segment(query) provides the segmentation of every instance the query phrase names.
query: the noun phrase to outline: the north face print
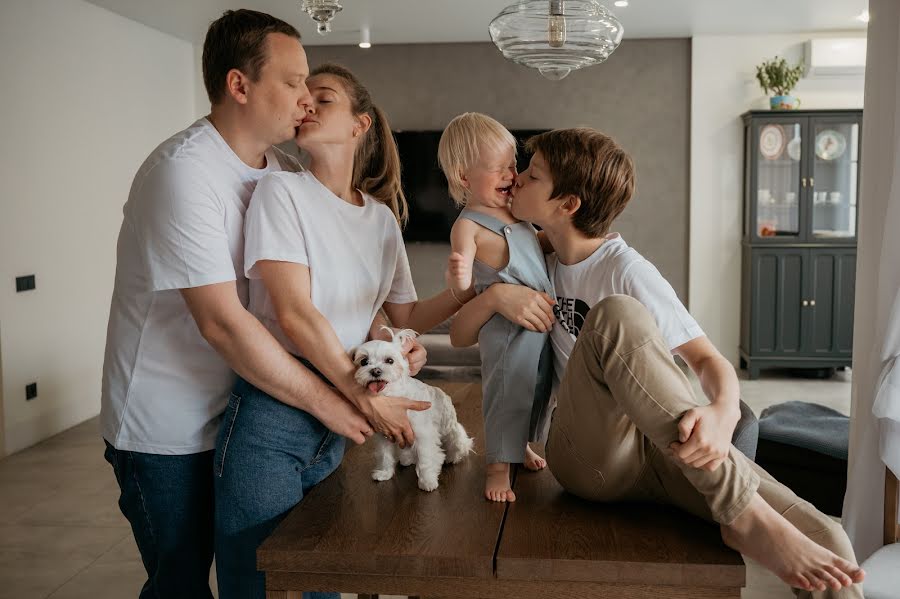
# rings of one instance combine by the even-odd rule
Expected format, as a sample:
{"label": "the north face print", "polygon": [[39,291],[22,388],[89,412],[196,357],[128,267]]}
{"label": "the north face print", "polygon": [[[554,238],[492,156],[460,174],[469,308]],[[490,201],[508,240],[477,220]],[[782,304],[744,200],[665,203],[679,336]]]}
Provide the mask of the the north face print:
{"label": "the north face print", "polygon": [[563,326],[565,330],[577,338],[584,323],[585,318],[590,310],[590,306],[582,300],[575,298],[571,298],[557,297],[557,303],[554,307],[554,313],[558,323]]}

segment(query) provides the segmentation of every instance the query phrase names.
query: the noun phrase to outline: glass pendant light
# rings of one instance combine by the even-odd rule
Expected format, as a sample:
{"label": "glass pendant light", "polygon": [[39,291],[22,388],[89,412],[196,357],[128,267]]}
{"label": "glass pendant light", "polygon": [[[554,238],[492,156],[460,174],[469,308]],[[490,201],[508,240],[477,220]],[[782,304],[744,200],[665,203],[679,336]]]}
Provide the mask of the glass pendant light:
{"label": "glass pendant light", "polygon": [[301,0],[301,9],[308,14],[317,24],[317,32],[321,35],[325,35],[331,31],[331,21],[337,13],[343,8],[339,0]]}
{"label": "glass pendant light", "polygon": [[623,27],[611,12],[595,0],[522,0],[505,8],[490,24],[489,29],[492,40],[506,58],[522,65],[537,69],[546,79],[559,80],[568,75],[571,71],[603,62],[617,48],[623,37]]}

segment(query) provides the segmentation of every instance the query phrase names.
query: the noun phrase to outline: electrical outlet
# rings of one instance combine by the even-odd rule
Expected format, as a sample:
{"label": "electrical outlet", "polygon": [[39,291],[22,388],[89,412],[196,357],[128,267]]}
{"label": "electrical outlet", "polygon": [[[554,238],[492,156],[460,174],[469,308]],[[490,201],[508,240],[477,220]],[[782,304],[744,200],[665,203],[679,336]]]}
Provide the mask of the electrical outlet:
{"label": "electrical outlet", "polygon": [[36,280],[35,275],[25,275],[27,276],[16,277],[16,292],[22,292],[36,289]]}
{"label": "electrical outlet", "polygon": [[37,384],[38,383],[34,382],[26,385],[26,400],[31,400],[37,398]]}

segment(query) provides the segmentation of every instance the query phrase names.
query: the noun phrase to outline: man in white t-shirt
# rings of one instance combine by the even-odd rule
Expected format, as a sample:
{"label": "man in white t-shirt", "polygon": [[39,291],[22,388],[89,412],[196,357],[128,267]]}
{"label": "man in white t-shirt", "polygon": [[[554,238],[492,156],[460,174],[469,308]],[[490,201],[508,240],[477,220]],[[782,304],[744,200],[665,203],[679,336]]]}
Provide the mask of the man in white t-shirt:
{"label": "man in white t-shirt", "polygon": [[[546,445],[548,467],[565,489],[590,501],[665,501],[720,525],[725,543],[763,564],[805,597],[863,598],[859,583],[865,575],[855,562],[852,546],[841,527],[774,479],[730,444],[740,415],[738,381],[733,366],[717,351],[654,266],[608,229],[634,194],[634,167],[631,158],[612,139],[592,129],[555,130],[530,139],[526,147],[534,153],[528,169],[519,175],[511,195],[511,213],[543,228],[547,249],[556,251],[546,259],[556,299],[520,286],[495,285],[461,308],[450,332],[454,346],[475,343],[478,330],[495,312],[531,330],[550,330],[554,354],[556,405]],[[710,405],[698,404],[691,385],[671,356],[681,356],[698,377]]]}
{"label": "man in white t-shirt", "polygon": [[282,402],[306,410],[333,431],[361,444],[373,429],[356,409],[288,353],[247,310],[248,283],[244,276],[243,220],[256,181],[270,171],[301,169],[297,161],[271,147],[293,137],[311,99],[305,81],[309,71],[299,33],[291,25],[261,12],[229,10],[209,27],[203,50],[203,73],[212,113],[164,142],[145,160],[134,178],[118,240],[116,277],[110,311],[103,374],[101,421],[107,459],[113,467],[121,492],[119,506],[131,524],[148,576],[140,597],[193,598],[212,597],[208,581],[213,552],[213,454],[219,422],[237,373]]}

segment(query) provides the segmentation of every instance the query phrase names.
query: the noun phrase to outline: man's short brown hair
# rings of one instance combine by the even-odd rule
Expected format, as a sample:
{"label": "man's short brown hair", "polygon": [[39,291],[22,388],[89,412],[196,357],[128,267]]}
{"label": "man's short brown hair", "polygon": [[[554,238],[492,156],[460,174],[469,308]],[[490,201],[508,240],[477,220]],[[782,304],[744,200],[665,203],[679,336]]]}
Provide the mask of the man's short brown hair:
{"label": "man's short brown hair", "polygon": [[297,29],[284,21],[265,13],[246,9],[227,10],[222,16],[211,24],[207,32],[203,47],[202,66],[204,82],[210,102],[214,105],[224,98],[227,73],[232,69],[237,69],[246,74],[253,82],[257,80],[267,57],[267,36],[271,33],[281,33],[295,38],[299,40],[301,36]]}
{"label": "man's short brown hair", "polygon": [[552,198],[573,195],[580,198],[582,204],[572,218],[574,227],[591,238],[599,238],[608,232],[615,218],[619,216],[633,195],[635,187],[635,173],[632,158],[611,138],[593,129],[587,128],[574,128],[549,131],[530,138],[525,145],[528,152],[540,151],[548,166],[553,182]]}

